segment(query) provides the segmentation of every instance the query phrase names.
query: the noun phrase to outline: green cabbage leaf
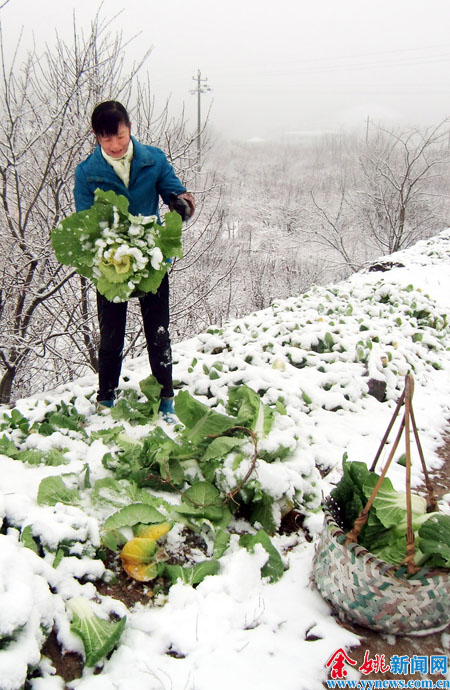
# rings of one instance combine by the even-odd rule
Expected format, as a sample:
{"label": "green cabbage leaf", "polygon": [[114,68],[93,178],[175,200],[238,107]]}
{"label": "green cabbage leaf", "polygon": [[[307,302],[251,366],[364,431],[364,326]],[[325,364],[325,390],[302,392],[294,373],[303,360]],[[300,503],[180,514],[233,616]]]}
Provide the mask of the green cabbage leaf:
{"label": "green cabbage leaf", "polygon": [[429,564],[432,565],[450,568],[450,515],[433,513],[429,517],[418,530],[419,544],[421,551],[429,556]]}
{"label": "green cabbage leaf", "polygon": [[56,257],[60,263],[74,267],[78,273],[92,281],[100,293],[110,301],[117,302],[127,301],[133,294],[156,292],[169,266],[168,259],[183,256],[181,241],[182,221],[180,215],[173,211],[165,214],[165,226],[159,226],[156,216],[135,216],[129,213],[127,197],[96,189],[94,203],[91,208],[73,214],[62,220],[52,232],[51,241]]}
{"label": "green cabbage leaf", "polygon": [[[389,478],[385,477],[382,482],[376,495],[373,502],[373,510],[383,526],[389,528],[405,522],[406,510],[406,493],[404,492],[395,490],[392,483]],[[425,498],[416,494],[412,493],[411,498],[412,520],[414,525],[415,518],[426,513],[427,504]],[[370,496],[378,479],[377,475],[373,474],[367,477],[363,487],[367,500]]]}
{"label": "green cabbage leaf", "polygon": [[[362,528],[358,540],[361,545],[382,560],[400,566],[404,561],[406,554],[406,536],[407,522],[406,493],[395,489],[389,478],[385,477],[373,501],[366,524]],[[423,496],[411,493],[412,521],[415,552],[414,561],[418,565],[450,567],[450,516],[437,513],[427,513],[427,502]],[[351,529],[356,518],[369,499],[379,478],[377,473],[369,471],[365,463],[344,461],[342,477],[330,495],[338,509],[338,519],[342,528],[346,531]]]}
{"label": "green cabbage leaf", "polygon": [[68,601],[68,605],[72,613],[72,622],[70,628],[71,632],[75,634],[81,638],[84,647],[85,655],[85,662],[88,667],[93,667],[115,647],[118,643],[126,625],[127,617],[125,616],[118,620],[112,621],[103,619],[95,614],[90,604],[87,600],[80,596],[72,599]]}

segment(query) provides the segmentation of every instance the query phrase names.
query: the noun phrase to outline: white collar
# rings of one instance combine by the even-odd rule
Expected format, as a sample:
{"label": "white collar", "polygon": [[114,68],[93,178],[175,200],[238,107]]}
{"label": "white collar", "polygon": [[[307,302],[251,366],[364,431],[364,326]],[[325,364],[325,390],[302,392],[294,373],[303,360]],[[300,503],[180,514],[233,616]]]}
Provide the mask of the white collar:
{"label": "white collar", "polygon": [[101,148],[102,155],[105,159],[113,168],[116,173],[122,180],[127,188],[129,184],[129,180],[131,163],[133,156],[133,144],[130,138],[129,146],[125,155],[118,159],[110,156]]}

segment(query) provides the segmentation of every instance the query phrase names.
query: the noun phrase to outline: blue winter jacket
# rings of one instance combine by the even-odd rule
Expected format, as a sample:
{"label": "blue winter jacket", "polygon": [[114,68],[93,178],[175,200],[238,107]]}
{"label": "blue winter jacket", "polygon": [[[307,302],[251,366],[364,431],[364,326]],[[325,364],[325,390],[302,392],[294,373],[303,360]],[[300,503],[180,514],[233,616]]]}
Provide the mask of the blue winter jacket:
{"label": "blue winter jacket", "polygon": [[169,203],[171,191],[179,195],[187,189],[182,185],[162,150],[152,146],[142,144],[132,137],[133,145],[133,156],[131,164],[129,186],[127,188],[111,166],[103,157],[99,144],[90,156],[77,166],[75,173],[74,195],[76,210],[80,211],[90,208],[94,202],[94,193],[97,188],[107,191],[111,190],[128,198],[129,202],[129,211],[134,215],[155,215],[159,218],[158,208],[160,195],[165,204]]}

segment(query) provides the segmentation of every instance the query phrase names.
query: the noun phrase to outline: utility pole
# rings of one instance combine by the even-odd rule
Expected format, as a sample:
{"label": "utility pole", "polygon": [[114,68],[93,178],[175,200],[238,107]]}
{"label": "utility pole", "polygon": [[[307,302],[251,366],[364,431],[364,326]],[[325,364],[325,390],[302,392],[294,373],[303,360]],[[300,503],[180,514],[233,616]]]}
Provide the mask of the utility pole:
{"label": "utility pole", "polygon": [[197,75],[191,78],[198,83],[195,89],[191,91],[191,94],[197,94],[197,149],[198,161],[197,168],[200,172],[201,164],[201,132],[202,128],[201,117],[201,94],[205,93],[212,90],[207,84],[207,78],[202,79],[200,70],[198,70]]}

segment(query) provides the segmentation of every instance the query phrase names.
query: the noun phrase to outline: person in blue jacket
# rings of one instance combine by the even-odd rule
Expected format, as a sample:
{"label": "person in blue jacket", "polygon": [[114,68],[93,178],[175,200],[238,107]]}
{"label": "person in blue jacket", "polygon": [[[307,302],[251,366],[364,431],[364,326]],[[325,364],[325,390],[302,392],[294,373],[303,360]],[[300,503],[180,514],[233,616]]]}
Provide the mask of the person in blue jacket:
{"label": "person in blue jacket", "polygon": [[[125,106],[116,101],[108,101],[98,104],[92,113],[91,124],[98,144],[92,154],[76,167],[75,174],[74,199],[77,212],[93,206],[95,189],[110,190],[129,199],[129,211],[134,215],[155,215],[159,218],[159,199],[182,214],[183,220],[191,216],[195,209],[195,200],[179,180],[162,150],[155,147],[139,143],[131,134],[131,122]],[[173,415],[172,355],[169,331],[169,281],[166,273],[156,294],[150,293],[142,294],[139,299],[151,371],[162,387],[161,391],[160,410],[168,421]],[[97,291],[97,304],[100,333],[99,353],[99,386],[96,400],[101,406],[110,407],[114,405],[121,369],[125,337],[127,302],[115,303],[108,300]]]}

